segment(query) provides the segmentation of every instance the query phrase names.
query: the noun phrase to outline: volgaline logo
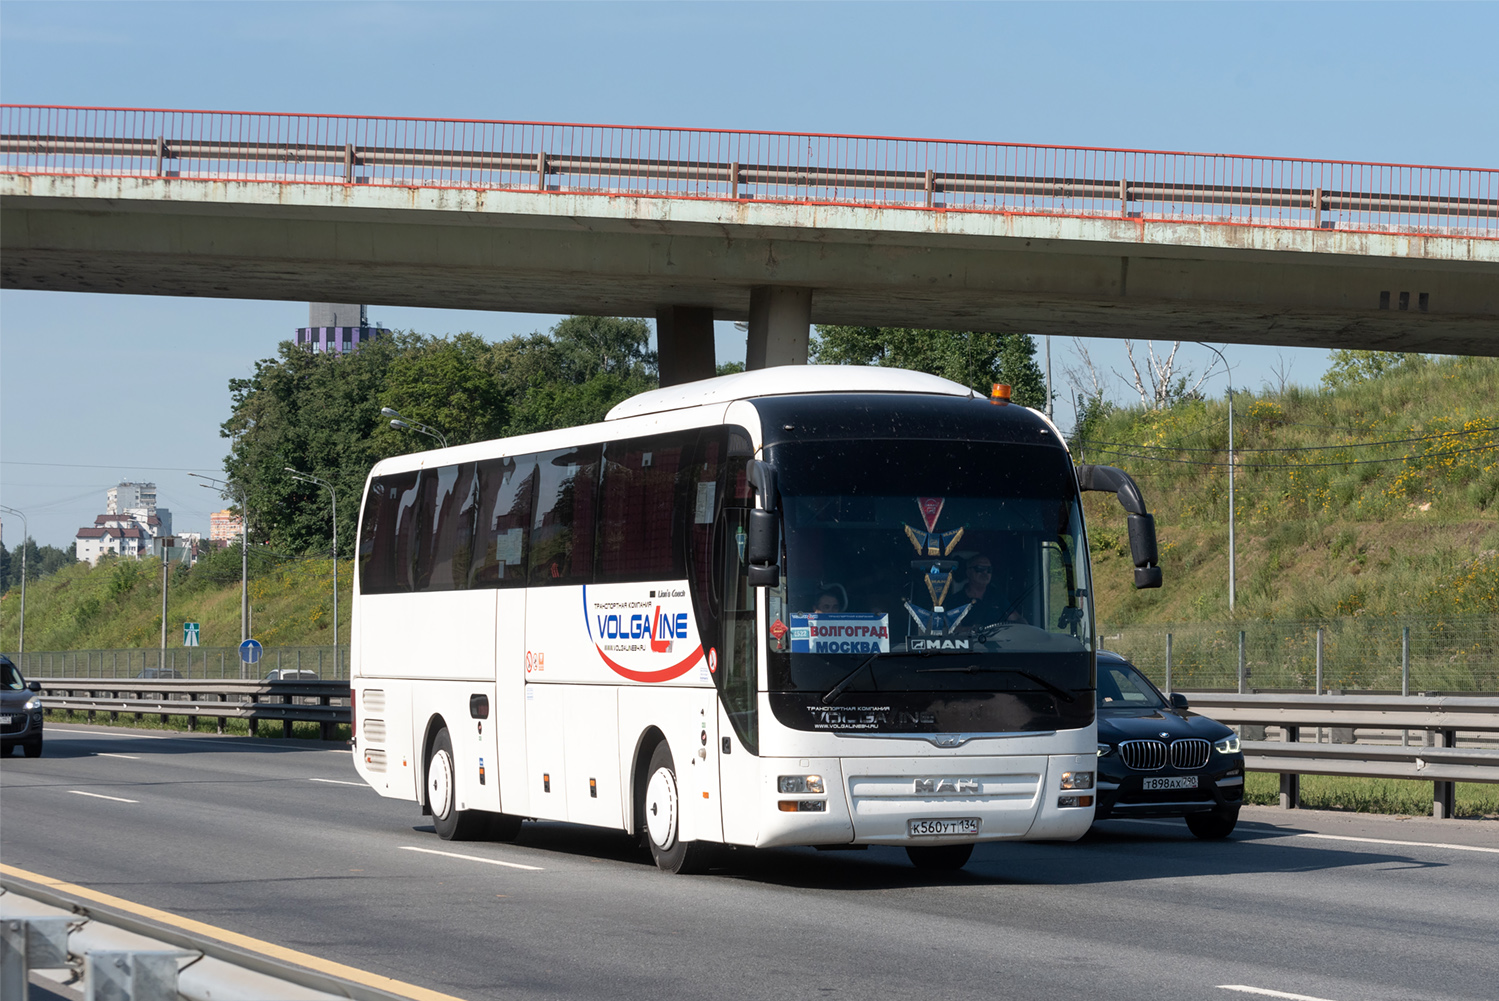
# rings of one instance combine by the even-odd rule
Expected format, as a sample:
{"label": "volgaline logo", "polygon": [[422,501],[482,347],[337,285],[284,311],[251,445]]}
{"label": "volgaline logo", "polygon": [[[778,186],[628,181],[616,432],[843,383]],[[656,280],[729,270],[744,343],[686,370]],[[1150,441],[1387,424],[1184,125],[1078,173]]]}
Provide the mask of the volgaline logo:
{"label": "volgaline logo", "polygon": [[627,679],[647,683],[669,681],[686,674],[704,655],[687,602],[685,587],[644,589],[636,584],[586,586],[582,593],[587,631],[601,659],[614,672]]}

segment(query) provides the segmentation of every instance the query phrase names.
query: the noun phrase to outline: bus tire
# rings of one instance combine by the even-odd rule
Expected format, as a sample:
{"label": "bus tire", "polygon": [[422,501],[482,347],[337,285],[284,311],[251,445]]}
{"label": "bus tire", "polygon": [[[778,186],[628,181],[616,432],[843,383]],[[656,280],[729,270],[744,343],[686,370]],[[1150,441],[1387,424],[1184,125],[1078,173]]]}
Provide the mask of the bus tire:
{"label": "bus tire", "polygon": [[448,731],[444,728],[439,730],[432,743],[426,766],[426,793],[436,832],[443,840],[469,841],[483,836],[486,816],[480,812],[459,810],[456,804],[457,768]]}
{"label": "bus tire", "polygon": [[491,814],[489,825],[489,837],[494,840],[504,842],[513,842],[519,836],[523,821],[522,817],[506,814]]}
{"label": "bus tire", "polygon": [[676,874],[684,874],[703,871],[707,865],[708,846],[697,842],[686,842],[680,839],[681,800],[672,756],[666,741],[660,741],[653,750],[640,800],[644,839],[649,847],[656,865],[663,871]]}
{"label": "bus tire", "polygon": [[937,871],[951,871],[961,869],[970,859],[974,846],[970,844],[949,845],[907,846],[906,851],[911,862],[918,869]]}

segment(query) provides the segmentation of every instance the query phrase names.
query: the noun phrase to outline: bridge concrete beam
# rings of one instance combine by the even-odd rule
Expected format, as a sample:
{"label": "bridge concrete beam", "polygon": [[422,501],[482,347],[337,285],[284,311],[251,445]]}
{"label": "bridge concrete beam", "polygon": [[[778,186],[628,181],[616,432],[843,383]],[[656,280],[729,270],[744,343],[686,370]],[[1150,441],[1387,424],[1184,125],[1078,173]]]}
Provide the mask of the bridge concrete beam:
{"label": "bridge concrete beam", "polygon": [[1207,339],[1242,343],[1499,354],[1499,241],[1449,233],[1365,233],[1119,218],[1079,218],[974,212],[528,192],[116,177],[76,178],[0,174],[0,285],[11,288],[379,303],[497,310],[653,316],[662,304],[690,304],[720,319],[745,319],[752,311],[755,287],[817,289],[806,310],[806,322],[929,327],[1111,337]]}
{"label": "bridge concrete beam", "polygon": [[755,286],[750,291],[750,301],[746,358],[746,371],[782,365],[806,364],[810,337],[813,291],[809,288],[786,286]]}

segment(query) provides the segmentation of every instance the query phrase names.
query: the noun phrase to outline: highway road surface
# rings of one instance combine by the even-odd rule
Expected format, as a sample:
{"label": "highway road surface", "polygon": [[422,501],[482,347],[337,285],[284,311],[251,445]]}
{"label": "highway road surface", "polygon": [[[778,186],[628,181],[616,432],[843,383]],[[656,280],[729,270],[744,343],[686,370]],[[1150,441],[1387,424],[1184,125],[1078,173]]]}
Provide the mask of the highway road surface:
{"label": "highway road surface", "polygon": [[1258,997],[1336,1001],[1495,1001],[1499,987],[1499,822],[1408,819],[1249,808],[1227,842],[1198,842],[1180,822],[1110,821],[1081,842],[981,845],[965,871],[934,875],[913,870],[901,851],[732,850],[712,875],[664,876],[627,836],[556,824],[527,824],[516,844],[441,842],[414,805],[383,799],[359,782],[343,745],[49,724],[44,758],[6,757],[0,765],[0,866],[64,881],[438,992],[461,999],[734,999],[842,998],[1239,1000]]}

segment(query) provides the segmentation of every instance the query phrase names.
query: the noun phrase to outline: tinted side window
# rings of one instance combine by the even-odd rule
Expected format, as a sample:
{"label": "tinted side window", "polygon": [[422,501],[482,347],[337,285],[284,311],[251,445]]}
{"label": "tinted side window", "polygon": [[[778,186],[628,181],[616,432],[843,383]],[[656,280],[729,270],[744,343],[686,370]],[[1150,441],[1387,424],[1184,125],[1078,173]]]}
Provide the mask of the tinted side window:
{"label": "tinted side window", "polygon": [[[418,473],[414,471],[378,477],[372,480],[365,502],[359,547],[361,590],[366,595],[410,590],[410,581],[398,557],[403,506],[407,509],[413,500]],[[409,518],[405,527],[411,527]]]}
{"label": "tinted side window", "polygon": [[424,528],[428,540],[419,557],[420,575],[423,590],[443,591],[468,588],[478,498],[474,463],[467,463],[429,471],[425,474],[423,495],[430,498],[431,508],[424,508]]}
{"label": "tinted side window", "polygon": [[598,581],[609,581],[684,577],[680,524],[676,509],[684,492],[678,478],[685,462],[690,467],[690,450],[683,434],[607,443],[604,450],[598,534]]}
{"label": "tinted side window", "polygon": [[541,453],[538,457],[538,490],[530,536],[530,584],[535,585],[592,583],[593,578],[596,520],[596,498],[601,446],[595,444]]}
{"label": "tinted side window", "polygon": [[486,460],[477,463],[478,509],[479,530],[472,576],[474,587],[525,586],[527,578],[527,544],[538,474],[536,455]]}

